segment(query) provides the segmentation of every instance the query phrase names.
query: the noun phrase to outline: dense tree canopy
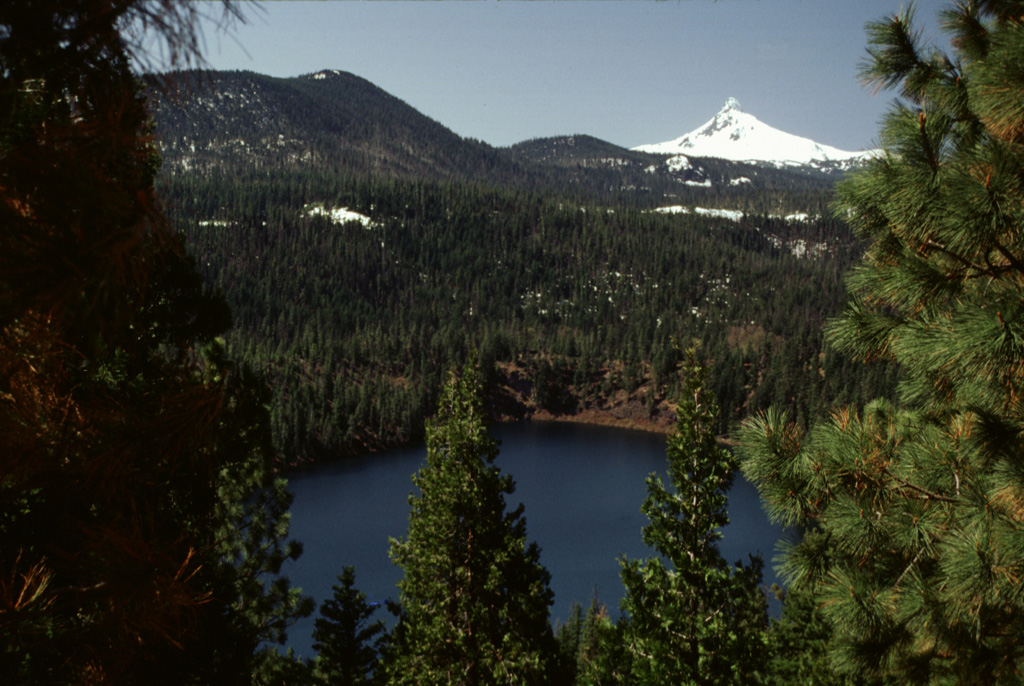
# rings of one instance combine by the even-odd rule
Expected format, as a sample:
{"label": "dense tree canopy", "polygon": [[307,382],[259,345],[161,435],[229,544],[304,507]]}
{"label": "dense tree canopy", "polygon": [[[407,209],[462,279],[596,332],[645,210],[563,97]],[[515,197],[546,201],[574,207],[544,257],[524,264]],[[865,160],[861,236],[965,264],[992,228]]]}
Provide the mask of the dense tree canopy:
{"label": "dense tree canopy", "polygon": [[[835,177],[712,159],[695,160],[686,174],[667,174],[665,159],[579,136],[538,141],[503,150],[464,140],[357,76],[328,71],[284,80],[240,71],[180,76],[193,87],[182,98],[160,98],[156,131],[165,159],[160,178],[161,193],[209,283],[224,289],[237,324],[228,339],[234,354],[267,374],[276,391],[271,413],[275,442],[291,460],[315,460],[420,440],[444,379],[438,371],[465,363],[469,349],[479,348],[487,386],[525,388],[525,404],[487,403],[515,416],[546,410],[560,415],[613,405],[618,391],[626,390],[639,420],[654,417],[671,426],[677,389],[666,380],[676,358],[668,338],[699,339],[709,360],[709,384],[722,407],[717,430],[723,434],[753,410],[784,404],[805,425],[832,402],[862,401],[889,393],[892,380],[885,365],[859,365],[823,347],[821,326],[844,302],[842,274],[863,249],[843,221],[827,214]],[[699,213],[694,207],[742,211],[741,221]],[[685,207],[689,212],[655,212],[662,205]],[[332,210],[367,219],[344,222]]]}
{"label": "dense tree canopy", "polygon": [[[534,407],[562,414],[603,404],[622,388],[639,396],[670,425],[676,389],[669,381],[676,355],[668,338],[701,339],[703,353],[710,358],[709,385],[723,406],[717,430],[722,433],[753,409],[783,403],[805,422],[832,400],[867,400],[891,385],[884,366],[860,366],[823,348],[821,325],[844,301],[841,273],[862,250],[842,222],[825,217],[796,222],[754,213],[741,222],[692,214],[663,214],[622,206],[581,205],[570,197],[464,182],[440,183],[332,176],[308,170],[278,174],[241,171],[234,175],[165,179],[165,191],[207,279],[224,289],[236,318],[231,350],[269,375],[277,391],[272,412],[275,441],[290,458],[311,460],[419,440],[443,380],[437,370],[464,363],[469,349],[478,348],[489,387],[509,382],[510,364],[531,389]],[[310,208],[346,207],[370,217],[371,223],[335,223]],[[786,203],[806,200],[824,213],[829,195],[821,193],[808,198],[784,198]]]}
{"label": "dense tree canopy", "polygon": [[327,686],[355,686],[372,683],[372,678],[378,664],[380,644],[385,637],[385,626],[383,620],[369,621],[380,605],[367,602],[365,593],[355,588],[355,570],[350,566],[344,569],[333,589],[333,596],[321,605],[320,614],[315,623],[313,648],[317,654],[315,672],[319,682]]}
{"label": "dense tree canopy", "polygon": [[941,16],[954,46],[950,54],[921,45],[910,11],[892,16],[869,26],[870,56],[863,72],[868,83],[898,89],[901,97],[885,121],[881,134],[886,153],[839,188],[839,208],[870,245],[865,258],[849,277],[850,303],[830,332],[836,345],[862,359],[892,359],[906,371],[897,405],[883,400],[861,408],[840,409],[806,436],[790,424],[785,413],[772,412],[745,427],[746,474],[759,483],[775,518],[808,528],[802,543],[788,553],[786,566],[791,582],[811,591],[836,630],[829,650],[833,665],[844,672],[889,675],[914,683],[1019,683],[1024,669],[1024,555],[1024,483],[1021,466],[1024,315],[1024,84],[1024,25],[1019,1],[960,2]]}

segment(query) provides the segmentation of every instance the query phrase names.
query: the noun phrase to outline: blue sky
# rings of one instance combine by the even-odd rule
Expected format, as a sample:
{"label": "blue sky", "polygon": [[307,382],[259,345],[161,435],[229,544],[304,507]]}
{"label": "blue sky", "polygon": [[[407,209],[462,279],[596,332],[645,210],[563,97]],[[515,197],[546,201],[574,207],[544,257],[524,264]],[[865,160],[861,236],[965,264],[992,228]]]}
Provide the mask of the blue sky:
{"label": "blue sky", "polygon": [[[340,69],[361,76],[459,134],[501,147],[536,137],[586,133],[625,147],[671,140],[701,125],[719,110],[729,96],[737,98],[745,110],[771,126],[849,151],[873,147],[880,118],[894,97],[890,92],[874,93],[857,83],[857,66],[866,53],[865,23],[898,11],[902,0],[575,0],[291,1],[243,4],[248,21],[225,34],[207,30],[205,59],[215,69],[243,69],[276,76],[295,76],[325,69]],[[936,14],[949,4],[943,0],[918,0],[916,12],[925,36],[945,48],[945,38],[937,32]]]}

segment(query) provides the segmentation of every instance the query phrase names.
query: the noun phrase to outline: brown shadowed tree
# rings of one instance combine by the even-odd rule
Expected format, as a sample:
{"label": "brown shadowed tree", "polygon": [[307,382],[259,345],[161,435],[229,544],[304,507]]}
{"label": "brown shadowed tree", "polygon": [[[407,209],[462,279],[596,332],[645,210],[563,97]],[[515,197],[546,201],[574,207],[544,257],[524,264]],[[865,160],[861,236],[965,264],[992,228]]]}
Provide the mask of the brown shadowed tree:
{"label": "brown shadowed tree", "polygon": [[[206,290],[161,212],[152,184],[159,161],[151,139],[146,100],[134,71],[155,48],[171,66],[193,64],[198,58],[197,13],[217,6],[164,0],[142,3],[129,0],[25,1],[0,3],[0,647],[0,673],[5,683],[167,683],[248,681],[258,641],[279,636],[284,616],[301,608],[284,584],[266,587],[259,572],[275,571],[292,550],[280,544],[287,500],[280,484],[273,484],[264,392],[251,376],[233,368],[216,338],[231,324],[225,301]],[[262,521],[238,502],[269,503],[271,513]],[[246,554],[259,539],[267,543],[266,554]],[[144,36],[152,28],[163,49]]]}

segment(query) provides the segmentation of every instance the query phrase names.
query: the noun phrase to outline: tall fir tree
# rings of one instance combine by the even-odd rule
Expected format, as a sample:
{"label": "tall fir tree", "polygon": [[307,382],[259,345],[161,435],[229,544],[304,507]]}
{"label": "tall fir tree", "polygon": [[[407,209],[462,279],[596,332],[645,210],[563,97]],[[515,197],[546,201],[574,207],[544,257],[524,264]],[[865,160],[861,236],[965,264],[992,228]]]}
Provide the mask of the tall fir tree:
{"label": "tall fir tree", "polygon": [[379,606],[367,602],[366,594],[355,588],[355,569],[350,566],[344,569],[333,589],[333,596],[321,605],[320,615],[315,622],[313,647],[318,657],[315,671],[319,682],[328,686],[357,686],[370,683],[377,667],[380,643],[386,637],[385,626],[382,620],[369,621]]}
{"label": "tall fir tree", "polygon": [[731,487],[736,462],[730,453],[718,447],[715,431],[718,413],[713,396],[704,387],[704,371],[694,362],[692,351],[674,429],[667,442],[669,487],[655,474],[647,478],[648,494],[641,508],[651,521],[643,528],[643,539],[658,555],[644,560],[623,560],[621,574],[626,593],[621,605],[629,620],[624,632],[631,663],[631,676],[636,684],[756,684],[764,675],[767,658],[767,601],[761,586],[761,559],[753,557],[748,565],[729,566],[716,545],[728,520],[726,491]]}
{"label": "tall fir tree", "polygon": [[540,551],[535,543],[527,544],[522,504],[507,512],[505,498],[514,492],[514,481],[493,463],[498,454],[497,442],[489,435],[481,400],[482,384],[479,370],[471,363],[459,374],[452,373],[441,394],[436,418],[427,428],[427,463],[412,479],[419,492],[411,494],[409,525],[406,540],[392,540],[391,558],[405,573],[399,585],[402,614],[384,663],[388,684],[463,684],[469,686],[510,683],[544,684],[557,652],[547,615],[553,596],[549,586],[549,574],[540,563]]}
{"label": "tall fir tree", "polygon": [[869,244],[865,258],[849,277],[850,305],[828,331],[834,345],[858,358],[894,360],[906,371],[897,406],[885,401],[836,411],[804,436],[783,412],[772,411],[745,425],[741,438],[747,475],[758,484],[775,519],[804,527],[810,533],[786,555],[785,570],[792,586],[810,593],[834,630],[828,647],[832,666],[845,673],[892,677],[911,684],[1019,683],[1024,676],[1024,476],[1021,463],[1024,384],[1024,119],[1024,15],[1020,1],[966,1],[941,14],[953,52],[922,46],[910,9],[870,25],[864,77],[871,85],[898,89],[900,97],[884,121],[880,137],[885,152],[840,187],[838,209]]}
{"label": "tall fir tree", "polygon": [[615,684],[628,683],[631,662],[631,658],[622,636],[628,627],[628,618],[622,619],[617,623],[613,622],[605,606],[598,602],[596,593],[585,615],[580,633],[576,664],[575,683],[584,686],[611,686]]}

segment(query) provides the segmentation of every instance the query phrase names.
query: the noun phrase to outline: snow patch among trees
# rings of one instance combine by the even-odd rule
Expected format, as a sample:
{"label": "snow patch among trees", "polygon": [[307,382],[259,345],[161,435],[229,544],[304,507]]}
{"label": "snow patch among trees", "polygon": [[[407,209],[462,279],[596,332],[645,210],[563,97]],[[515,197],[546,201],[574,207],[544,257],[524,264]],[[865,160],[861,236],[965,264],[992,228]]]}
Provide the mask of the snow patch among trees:
{"label": "snow patch among trees", "polygon": [[373,222],[369,216],[354,211],[344,207],[327,209],[321,205],[315,205],[307,209],[306,214],[311,217],[316,216],[325,216],[329,218],[332,223],[339,225],[351,222],[357,222],[368,228],[373,227]]}

